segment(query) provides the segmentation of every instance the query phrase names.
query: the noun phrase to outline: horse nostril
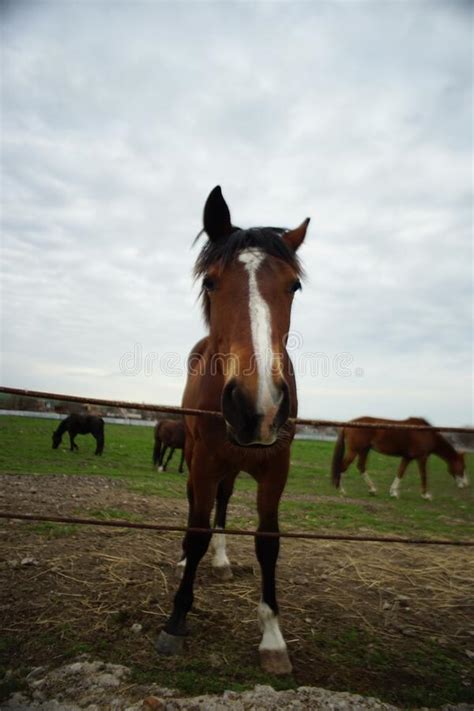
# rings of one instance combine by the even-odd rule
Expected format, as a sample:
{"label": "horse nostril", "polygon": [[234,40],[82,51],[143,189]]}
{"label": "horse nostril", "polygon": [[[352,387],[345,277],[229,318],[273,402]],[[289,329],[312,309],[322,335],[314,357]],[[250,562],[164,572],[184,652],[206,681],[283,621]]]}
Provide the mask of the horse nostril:
{"label": "horse nostril", "polygon": [[236,423],[236,417],[238,413],[238,388],[235,380],[231,380],[224,388],[222,396],[222,411],[227,422],[235,427]]}

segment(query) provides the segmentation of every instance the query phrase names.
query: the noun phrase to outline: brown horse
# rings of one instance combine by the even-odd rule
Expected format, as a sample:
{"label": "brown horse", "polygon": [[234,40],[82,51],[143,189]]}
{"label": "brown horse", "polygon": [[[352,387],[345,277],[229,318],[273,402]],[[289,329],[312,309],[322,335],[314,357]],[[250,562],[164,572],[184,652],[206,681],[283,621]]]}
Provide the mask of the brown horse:
{"label": "brown horse", "polygon": [[469,485],[465,467],[464,455],[456,451],[452,445],[436,430],[427,431],[384,429],[383,424],[430,425],[425,419],[413,417],[402,420],[393,420],[369,417],[359,417],[352,422],[380,423],[382,427],[374,429],[345,428],[340,431],[334,452],[332,464],[332,480],[336,487],[340,486],[341,476],[358,456],[357,468],[368,485],[370,493],[375,494],[376,489],[366,470],[367,457],[370,450],[391,456],[402,457],[398,472],[390,488],[390,496],[398,498],[400,494],[400,484],[407,467],[412,460],[417,460],[421,479],[421,496],[425,499],[431,500],[432,496],[427,487],[427,459],[433,453],[447,462],[449,473],[454,477],[459,489]]}
{"label": "brown horse", "polygon": [[57,449],[62,441],[62,437],[65,432],[69,432],[70,444],[70,451],[79,450],[78,446],[75,442],[76,435],[92,434],[96,441],[96,447],[95,454],[99,456],[102,455],[104,447],[104,421],[100,416],[91,415],[77,414],[73,413],[62,420],[52,436],[52,448]]}
{"label": "brown horse", "polygon": [[[294,230],[271,228],[240,229],[232,225],[229,210],[217,186],[208,197],[204,211],[204,229],[209,237],[198,258],[194,272],[202,281],[202,298],[209,335],[196,345],[190,357],[183,406],[223,412],[223,418],[185,416],[186,436],[185,455],[189,471],[188,487],[189,527],[209,528],[212,508],[216,501],[215,527],[224,529],[228,502],[238,473],[243,469],[257,481],[258,531],[279,532],[278,508],[289,470],[290,448],[295,428],[291,419],[297,415],[296,385],[286,343],[294,294],[300,287],[301,268],[296,253],[305,236],[309,220]],[[257,611],[263,636],[259,648],[261,664],[266,671],[278,674],[290,673],[291,665],[279,624],[275,584],[275,571],[279,548],[279,537],[256,536],[255,546],[262,576],[262,597]],[[173,611],[157,641],[157,650],[164,655],[179,652],[186,632],[186,617],[193,603],[193,586],[197,568],[209,545],[211,534],[188,531],[183,540],[184,572],[174,600]],[[225,577],[230,577],[230,565],[226,554],[224,533],[219,533],[214,540],[213,567]]]}
{"label": "brown horse", "polygon": [[[153,462],[154,466],[161,472],[165,471],[170,461],[175,450],[178,449],[182,451],[179,469],[179,473],[183,473],[185,434],[184,422],[180,420],[165,419],[158,422],[154,429],[154,439]],[[168,456],[165,461],[165,456],[168,449],[170,449]]]}

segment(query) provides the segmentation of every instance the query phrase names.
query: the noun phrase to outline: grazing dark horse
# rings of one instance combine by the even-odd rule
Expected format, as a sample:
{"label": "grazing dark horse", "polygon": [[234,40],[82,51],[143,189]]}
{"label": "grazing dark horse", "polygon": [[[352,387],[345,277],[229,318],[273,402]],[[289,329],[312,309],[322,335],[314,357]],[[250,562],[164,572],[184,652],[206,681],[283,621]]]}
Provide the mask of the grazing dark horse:
{"label": "grazing dark horse", "polygon": [[332,464],[332,480],[336,487],[340,486],[342,473],[346,471],[355,458],[358,457],[357,467],[369,487],[370,493],[375,494],[376,490],[366,470],[367,457],[370,450],[391,456],[402,457],[398,472],[390,488],[390,496],[398,498],[400,494],[400,484],[408,464],[413,460],[417,461],[421,479],[421,496],[425,499],[431,500],[432,496],[427,487],[427,459],[433,453],[447,462],[449,473],[454,477],[459,488],[467,487],[469,483],[465,468],[464,455],[456,450],[439,432],[432,430],[427,431],[383,429],[383,424],[429,425],[425,419],[413,417],[402,420],[393,420],[369,417],[359,417],[352,422],[380,423],[380,428],[373,429],[345,428],[340,431],[334,452]]}
{"label": "grazing dark horse", "polygon": [[[247,471],[257,482],[258,531],[279,532],[278,508],[288,475],[291,443],[294,436],[297,403],[294,373],[286,347],[293,296],[300,287],[301,266],[295,252],[304,240],[309,219],[293,230],[274,228],[241,229],[232,225],[229,210],[217,186],[209,195],[204,210],[204,229],[208,237],[195,265],[195,275],[202,279],[202,298],[209,334],[193,348],[188,366],[188,378],[183,398],[183,407],[222,411],[223,418],[185,416],[186,437],[185,456],[189,471],[188,485],[189,527],[209,528],[212,508],[216,501],[215,526],[224,529],[228,502],[239,470]],[[275,571],[279,548],[279,538],[258,536],[255,540],[256,553],[262,573],[262,595],[258,610],[259,623],[263,634],[259,648],[261,664],[269,673],[286,674],[292,670],[287,648],[279,626],[275,582]],[[173,611],[155,644],[161,654],[177,654],[187,633],[186,617],[192,606],[196,570],[210,543],[211,533],[188,532],[183,539],[184,572],[174,600]],[[224,534],[215,535],[212,565],[225,578],[231,575]]]}
{"label": "grazing dark horse", "polygon": [[[181,458],[179,468],[179,473],[183,473],[184,450],[185,442],[185,432],[184,421],[178,420],[165,419],[157,422],[154,431],[154,437],[155,441],[153,453],[153,464],[160,471],[165,471],[176,449],[182,450]],[[170,451],[165,461],[165,457],[168,447]]]}
{"label": "grazing dark horse", "polygon": [[52,436],[53,444],[53,449],[57,449],[61,442],[63,434],[68,431],[70,439],[70,450],[79,449],[74,440],[77,435],[92,434],[97,441],[95,455],[101,455],[104,448],[104,421],[101,417],[92,415],[71,414],[62,421]]}

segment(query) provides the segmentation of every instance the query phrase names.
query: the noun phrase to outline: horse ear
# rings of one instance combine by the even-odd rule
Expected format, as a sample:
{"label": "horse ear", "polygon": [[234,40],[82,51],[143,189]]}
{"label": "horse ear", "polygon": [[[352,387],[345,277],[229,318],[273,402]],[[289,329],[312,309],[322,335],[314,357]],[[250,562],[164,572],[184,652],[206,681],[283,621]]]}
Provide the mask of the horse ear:
{"label": "horse ear", "polygon": [[216,186],[209,195],[205,204],[203,217],[204,229],[212,242],[227,237],[233,230],[231,222],[231,218],[229,209],[222,195],[221,186]]}
{"label": "horse ear", "polygon": [[289,248],[296,252],[304,240],[306,233],[310,220],[310,218],[306,218],[301,225],[294,229],[287,232],[283,235],[283,239],[286,243]]}

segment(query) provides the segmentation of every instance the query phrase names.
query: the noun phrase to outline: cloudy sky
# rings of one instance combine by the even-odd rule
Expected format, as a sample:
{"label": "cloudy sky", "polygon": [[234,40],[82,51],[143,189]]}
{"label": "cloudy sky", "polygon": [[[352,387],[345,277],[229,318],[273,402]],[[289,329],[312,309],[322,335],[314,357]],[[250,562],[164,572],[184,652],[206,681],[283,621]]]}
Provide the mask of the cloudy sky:
{"label": "cloudy sky", "polygon": [[190,246],[201,225],[202,209],[209,190],[220,183],[236,224],[296,226],[308,215],[313,219],[301,253],[308,279],[295,301],[290,344],[298,375],[301,416],[344,418],[367,414],[395,417],[422,415],[441,425],[473,422],[471,381],[472,355],[472,18],[469,1],[198,2],[2,0],[2,18],[2,320],[2,384],[92,396],[174,404],[181,402],[186,354],[205,331],[191,274],[197,251]]}

